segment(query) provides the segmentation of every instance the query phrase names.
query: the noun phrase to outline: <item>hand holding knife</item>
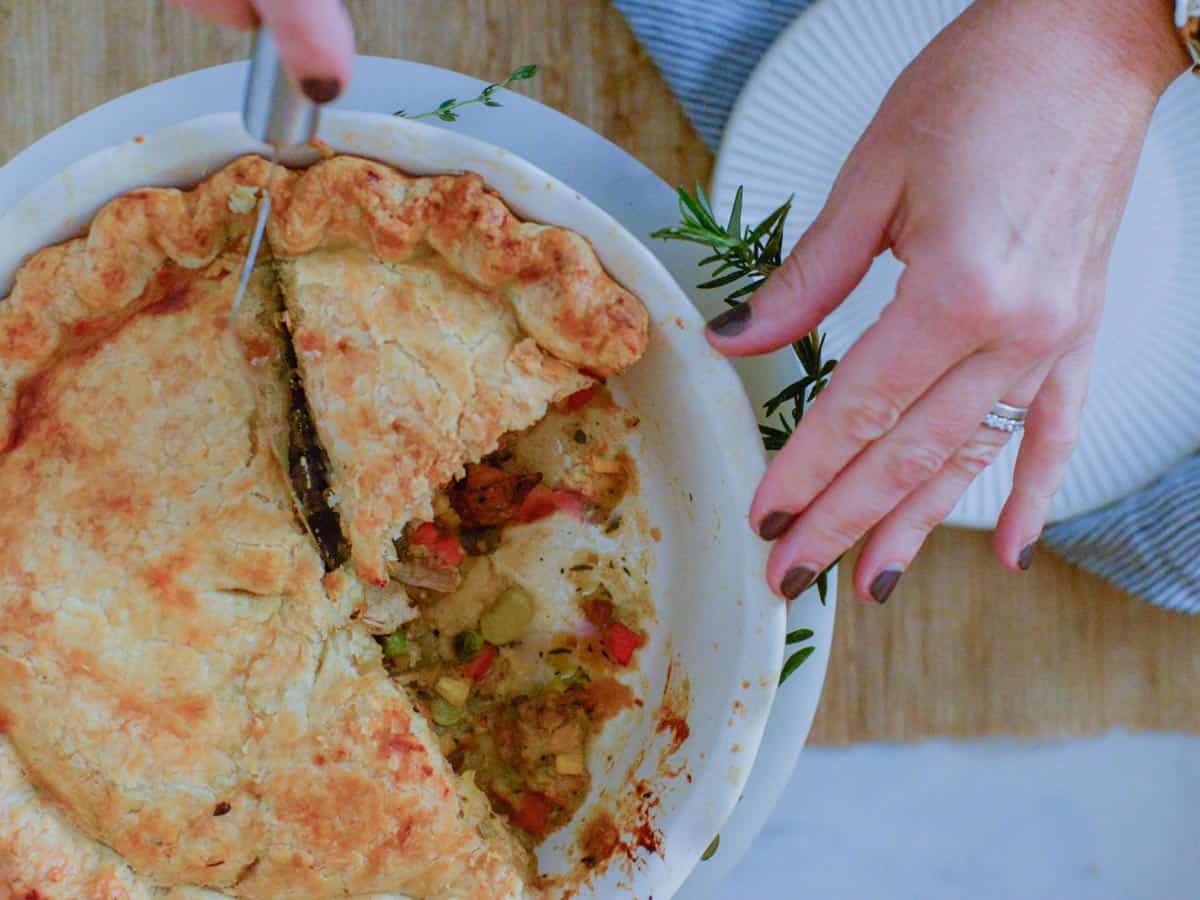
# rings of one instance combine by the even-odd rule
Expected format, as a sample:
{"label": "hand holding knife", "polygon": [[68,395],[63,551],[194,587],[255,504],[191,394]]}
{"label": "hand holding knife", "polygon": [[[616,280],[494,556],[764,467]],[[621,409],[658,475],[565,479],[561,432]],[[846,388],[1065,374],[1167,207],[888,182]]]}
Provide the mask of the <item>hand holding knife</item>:
{"label": "hand holding knife", "polygon": [[[243,120],[247,131],[255,138],[271,146],[272,175],[281,151],[308,144],[316,135],[319,124],[320,106],[308,97],[286,72],[274,37],[266,27],[257,30],[243,106]],[[270,212],[270,181],[263,189],[256,224],[230,313],[231,321],[238,313],[250,278]]]}

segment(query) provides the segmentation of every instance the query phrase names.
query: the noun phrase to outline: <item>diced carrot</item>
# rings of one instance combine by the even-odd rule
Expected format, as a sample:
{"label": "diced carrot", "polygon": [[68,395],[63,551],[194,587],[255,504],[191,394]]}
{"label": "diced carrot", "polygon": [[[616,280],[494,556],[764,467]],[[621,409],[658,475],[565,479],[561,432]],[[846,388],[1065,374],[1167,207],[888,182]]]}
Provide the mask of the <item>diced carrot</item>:
{"label": "diced carrot", "polygon": [[553,491],[544,485],[538,485],[532,489],[526,497],[516,517],[516,521],[522,523],[534,522],[553,514],[557,509]]}
{"label": "diced carrot", "polygon": [[416,528],[408,540],[409,545],[424,547],[431,551],[436,562],[440,566],[448,568],[460,565],[465,558],[465,553],[457,537],[451,533],[442,530],[436,523],[426,522]]}
{"label": "diced carrot", "polygon": [[541,836],[546,830],[549,812],[549,801],[545,796],[535,791],[526,791],[521,794],[519,807],[514,818],[514,824],[526,831],[536,836]]}
{"label": "diced carrot", "polygon": [[464,675],[477,683],[485,677],[498,655],[498,651],[495,645],[485,643],[479,651],[463,668]]}
{"label": "diced carrot", "polygon": [[578,520],[583,520],[588,507],[588,502],[584,495],[574,491],[566,490],[555,491],[558,510]]}
{"label": "diced carrot", "polygon": [[429,522],[425,522],[420,525],[413,531],[408,540],[409,544],[415,546],[423,546],[432,549],[438,539],[441,535],[441,531],[435,523]]}
{"label": "diced carrot", "polygon": [[438,540],[433,549],[437,560],[445,567],[455,567],[461,564],[465,558],[465,551],[456,536],[448,534]]}
{"label": "diced carrot", "polygon": [[644,644],[645,640],[641,635],[620,622],[613,622],[608,629],[607,642],[609,652],[615,661],[621,665],[627,665],[632,659],[634,652]]}
{"label": "diced carrot", "polygon": [[562,511],[578,519],[582,519],[587,506],[585,498],[577,492],[565,489],[552,489],[539,484],[528,493],[515,519],[519,523],[531,523],[547,517],[557,512]]}
{"label": "diced carrot", "polygon": [[582,389],[568,396],[563,402],[564,408],[568,411],[575,411],[581,408],[590,402],[596,394],[597,388],[596,384]]}

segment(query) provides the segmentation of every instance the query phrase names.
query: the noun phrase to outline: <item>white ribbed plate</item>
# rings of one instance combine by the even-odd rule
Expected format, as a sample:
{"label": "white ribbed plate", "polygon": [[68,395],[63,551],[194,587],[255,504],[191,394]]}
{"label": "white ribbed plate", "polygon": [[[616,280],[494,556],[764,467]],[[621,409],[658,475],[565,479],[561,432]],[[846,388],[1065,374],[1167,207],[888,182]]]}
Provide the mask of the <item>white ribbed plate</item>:
{"label": "white ribbed plate", "polygon": [[[1200,445],[1200,288],[1195,261],[1200,247],[1200,79],[1183,77],[1166,93],[1152,122],[1125,218],[1117,237],[1109,275],[1109,297],[1099,335],[1093,377],[1079,445],[1051,511],[1052,519],[1068,518],[1104,506],[1152,480]],[[759,219],[794,192],[795,198],[787,235],[789,247],[818,213],[842,163],[876,111],[891,83],[937,32],[969,4],[963,0],[822,0],[785,31],[760,63],[738,101],[726,131],[713,181],[714,204],[727,211],[738,185],[745,185],[745,220]],[[830,354],[840,356],[878,315],[892,295],[902,266],[889,254],[879,259],[858,289],[826,321]],[[976,480],[947,521],[962,527],[992,527],[1009,492],[1018,442],[1012,442],[996,463]]]}

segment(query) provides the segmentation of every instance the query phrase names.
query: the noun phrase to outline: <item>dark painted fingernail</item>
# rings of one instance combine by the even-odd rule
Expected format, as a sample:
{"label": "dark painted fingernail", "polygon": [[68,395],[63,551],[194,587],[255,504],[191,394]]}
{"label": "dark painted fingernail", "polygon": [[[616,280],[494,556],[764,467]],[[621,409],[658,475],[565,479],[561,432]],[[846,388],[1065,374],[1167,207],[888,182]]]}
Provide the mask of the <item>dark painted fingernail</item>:
{"label": "dark painted fingernail", "polygon": [[768,541],[774,541],[790,528],[797,518],[797,514],[782,510],[776,510],[766,515],[762,521],[759,530],[759,534],[762,539]]}
{"label": "dark painted fingernail", "polygon": [[870,585],[869,593],[876,603],[881,605],[886,603],[896,586],[903,572],[898,569],[888,569],[877,575]]}
{"label": "dark painted fingernail", "polygon": [[744,302],[721,313],[710,320],[707,324],[707,328],[714,333],[723,337],[733,337],[744,331],[749,324],[752,312],[749,302]]}
{"label": "dark painted fingernail", "polygon": [[1035,543],[1030,543],[1023,548],[1020,552],[1017,559],[1018,565],[1021,570],[1028,570],[1031,566],[1033,561],[1035,548]]}
{"label": "dark painted fingernail", "polygon": [[311,100],[316,103],[323,104],[334,100],[341,94],[341,84],[335,79],[307,78],[300,81],[301,90]]}
{"label": "dark painted fingernail", "polygon": [[792,569],[787,572],[781,582],[780,587],[782,593],[790,600],[798,596],[814,582],[817,574],[813,569],[801,566]]}

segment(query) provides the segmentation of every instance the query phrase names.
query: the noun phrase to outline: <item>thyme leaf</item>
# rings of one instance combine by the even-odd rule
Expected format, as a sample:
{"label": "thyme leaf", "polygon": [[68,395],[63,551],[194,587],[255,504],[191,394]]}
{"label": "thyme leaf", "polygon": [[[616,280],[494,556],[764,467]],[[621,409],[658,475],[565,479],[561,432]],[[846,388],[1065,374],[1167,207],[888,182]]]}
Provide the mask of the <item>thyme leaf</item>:
{"label": "thyme leaf", "polygon": [[411,119],[436,118],[445,122],[453,122],[457,120],[463,107],[475,104],[481,104],[486,107],[493,108],[502,107],[502,103],[495,99],[497,90],[510,88],[515,82],[532,79],[537,74],[538,66],[533,64],[518,66],[501,82],[487,85],[478,96],[464,100],[453,98],[445,99],[434,109],[411,115],[403,109],[395,111],[394,116]]}

